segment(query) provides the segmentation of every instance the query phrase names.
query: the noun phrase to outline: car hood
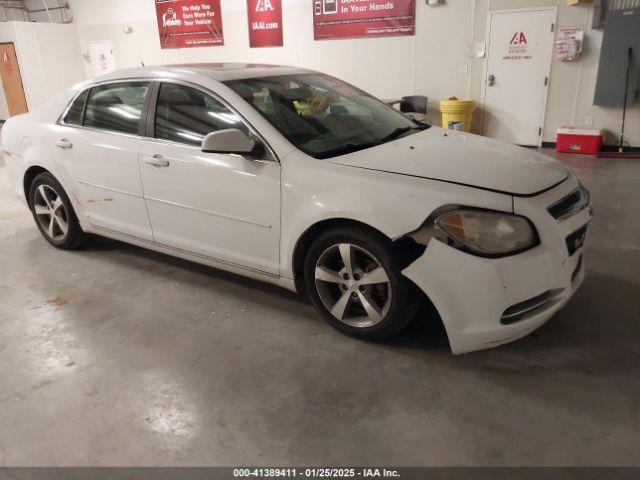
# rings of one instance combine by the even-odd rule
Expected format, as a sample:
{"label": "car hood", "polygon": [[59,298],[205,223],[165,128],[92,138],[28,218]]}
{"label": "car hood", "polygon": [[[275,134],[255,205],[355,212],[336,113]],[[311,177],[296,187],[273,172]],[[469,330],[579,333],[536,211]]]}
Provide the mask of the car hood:
{"label": "car hood", "polygon": [[434,128],[368,149],[329,159],[332,163],[366,169],[419,177],[463,185],[516,195],[532,195],[553,187],[568,178],[569,170],[558,162],[535,151],[480,136],[447,130]]}

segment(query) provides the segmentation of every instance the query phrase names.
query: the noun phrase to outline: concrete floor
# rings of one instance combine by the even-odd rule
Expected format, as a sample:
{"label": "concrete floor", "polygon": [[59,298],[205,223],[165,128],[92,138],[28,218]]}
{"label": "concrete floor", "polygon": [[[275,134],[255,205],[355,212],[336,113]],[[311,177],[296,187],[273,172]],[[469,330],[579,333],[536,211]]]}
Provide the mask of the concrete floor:
{"label": "concrete floor", "polygon": [[640,160],[597,160],[586,157],[562,156],[592,191],[596,213],[587,247],[587,280],[570,304],[534,335],[498,349],[455,357],[429,325],[419,321],[398,339],[386,344],[366,344],[341,335],[324,323],[308,305],[286,291],[113,241],[99,240],[84,250],[72,253],[54,250],[40,236],[28,212],[9,192],[4,166],[0,170],[0,462],[6,466],[117,465],[336,465],[640,465]]}

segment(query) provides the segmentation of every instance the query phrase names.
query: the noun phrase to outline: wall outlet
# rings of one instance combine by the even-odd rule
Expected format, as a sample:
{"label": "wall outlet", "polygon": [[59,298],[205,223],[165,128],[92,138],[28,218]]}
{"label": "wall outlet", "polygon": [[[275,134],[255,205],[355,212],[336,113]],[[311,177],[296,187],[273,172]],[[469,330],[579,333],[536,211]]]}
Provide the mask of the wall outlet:
{"label": "wall outlet", "polygon": [[587,116],[586,119],[586,125],[589,126],[593,126],[594,124],[594,116]]}

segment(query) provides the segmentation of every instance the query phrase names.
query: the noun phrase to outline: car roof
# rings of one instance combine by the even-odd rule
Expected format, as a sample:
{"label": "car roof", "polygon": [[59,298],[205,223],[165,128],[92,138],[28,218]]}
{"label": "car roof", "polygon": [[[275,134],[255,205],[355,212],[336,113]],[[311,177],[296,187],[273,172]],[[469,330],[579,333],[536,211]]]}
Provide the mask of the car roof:
{"label": "car roof", "polygon": [[171,76],[185,77],[193,74],[207,77],[222,82],[230,80],[305,73],[313,73],[313,71],[296,67],[261,64],[235,63],[193,63],[187,64],[152,66],[118,70],[95,78],[101,81],[128,78],[143,78]]}

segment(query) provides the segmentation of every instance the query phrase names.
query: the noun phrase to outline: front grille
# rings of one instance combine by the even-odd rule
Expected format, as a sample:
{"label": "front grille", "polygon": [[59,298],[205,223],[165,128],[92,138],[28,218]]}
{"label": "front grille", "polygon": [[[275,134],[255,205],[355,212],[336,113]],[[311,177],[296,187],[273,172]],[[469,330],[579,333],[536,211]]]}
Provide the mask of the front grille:
{"label": "front grille", "polygon": [[524,319],[529,315],[540,309],[556,298],[564,289],[555,289],[553,290],[549,290],[537,296],[509,307],[503,314],[501,318],[501,323],[504,325],[509,325]]}
{"label": "front grille", "polygon": [[566,243],[569,254],[571,256],[575,254],[577,250],[581,248],[584,244],[586,238],[587,226],[586,224],[585,226],[570,235],[566,239]]}
{"label": "front grille", "polygon": [[589,205],[590,197],[588,190],[582,185],[579,188],[557,202],[547,208],[548,212],[557,220],[562,221],[576,214],[581,211]]}

